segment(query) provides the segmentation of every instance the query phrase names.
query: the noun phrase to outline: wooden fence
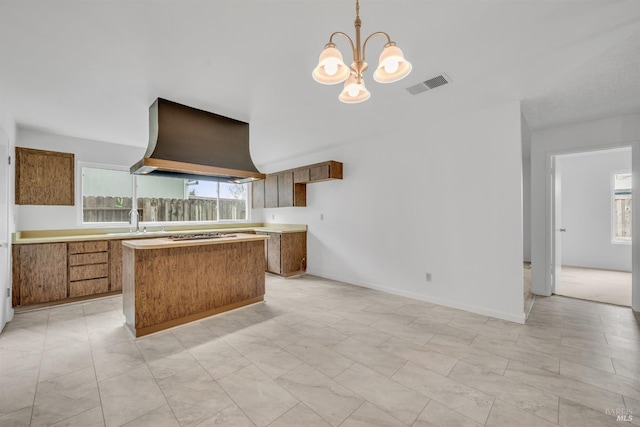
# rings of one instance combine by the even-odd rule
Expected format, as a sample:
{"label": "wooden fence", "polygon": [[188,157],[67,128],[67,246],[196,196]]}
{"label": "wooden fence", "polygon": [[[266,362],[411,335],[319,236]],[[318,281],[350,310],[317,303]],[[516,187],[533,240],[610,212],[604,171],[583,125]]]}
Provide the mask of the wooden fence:
{"label": "wooden fence", "polygon": [[626,199],[615,199],[614,215],[616,215],[615,226],[616,228],[615,233],[615,237],[620,238],[631,239],[632,219],[632,198]]}
{"label": "wooden fence", "polygon": [[[218,220],[217,211],[217,200],[203,199],[176,199],[154,198],[137,198],[137,206],[140,221],[162,222],[181,221],[213,221]],[[83,222],[129,222],[128,214],[132,207],[132,198],[84,196],[83,201]],[[247,201],[235,199],[220,199],[220,220],[245,220],[247,215]]]}

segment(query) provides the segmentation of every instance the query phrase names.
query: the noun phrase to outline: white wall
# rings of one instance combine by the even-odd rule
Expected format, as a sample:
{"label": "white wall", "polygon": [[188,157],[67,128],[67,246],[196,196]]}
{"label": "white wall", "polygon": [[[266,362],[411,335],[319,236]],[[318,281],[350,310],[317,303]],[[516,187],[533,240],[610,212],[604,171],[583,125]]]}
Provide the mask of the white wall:
{"label": "white wall", "polygon": [[[21,147],[74,153],[76,162],[86,162],[129,167],[141,159],[145,152],[145,148],[138,148],[116,144],[82,139],[42,132],[37,130],[18,128],[16,145]],[[17,221],[15,230],[68,229],[82,227],[81,220],[78,215],[76,206],[50,206],[16,205],[15,210]],[[76,191],[79,187],[80,181],[76,178]]]}
{"label": "white wall", "polygon": [[[397,125],[397,132],[266,166],[265,171],[270,172],[327,160],[344,162],[344,179],[307,185],[307,208],[262,209],[265,222],[308,224],[308,271],[313,274],[523,323],[522,226],[521,185],[522,169],[520,105],[514,102],[451,118],[446,122],[426,123],[419,112]],[[434,281],[427,283],[425,276],[429,271]]]}
{"label": "white wall", "polygon": [[605,269],[631,272],[632,266],[632,247],[628,244],[612,243],[612,175],[617,172],[631,170],[631,148],[626,149],[608,150],[572,155],[560,156],[556,159],[561,165],[561,211],[562,225],[567,231],[561,234],[562,242],[562,265]]}
{"label": "white wall", "polygon": [[[638,188],[640,177],[640,115],[627,115],[540,130],[532,132],[532,193],[531,197],[532,239],[532,292],[541,295],[551,295],[551,276],[546,273],[551,271],[550,252],[551,248],[550,223],[551,218],[550,195],[550,155],[563,154],[594,149],[613,148],[631,145],[633,152],[632,170],[634,178],[634,188]],[[640,311],[640,274],[635,274],[633,278],[633,309]],[[633,199],[633,222],[640,223],[640,198]],[[633,270],[640,273],[640,256],[633,256]],[[634,242],[640,242],[640,227],[634,227],[633,238]]]}

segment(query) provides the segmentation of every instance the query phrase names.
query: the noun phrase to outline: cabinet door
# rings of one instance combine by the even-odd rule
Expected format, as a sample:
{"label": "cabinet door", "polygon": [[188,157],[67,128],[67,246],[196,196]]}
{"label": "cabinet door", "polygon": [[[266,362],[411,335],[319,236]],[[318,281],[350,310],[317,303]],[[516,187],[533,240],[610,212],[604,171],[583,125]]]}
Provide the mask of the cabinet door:
{"label": "cabinet door", "polygon": [[51,243],[49,244],[16,245],[20,255],[18,260],[20,289],[20,305],[43,303],[67,298],[67,243]]}
{"label": "cabinet door", "polygon": [[281,274],[281,235],[277,233],[269,233],[269,238],[267,241],[267,271],[273,273],[277,274]]}
{"label": "cabinet door", "polygon": [[110,291],[116,291],[122,289],[122,244],[120,240],[113,240],[109,242],[109,262],[110,268],[109,273]]}
{"label": "cabinet door", "polygon": [[281,236],[281,255],[282,263],[281,268],[283,276],[287,277],[292,275],[299,274],[304,270],[306,270],[307,257],[306,248],[306,232],[301,232],[299,233],[283,233]]}
{"label": "cabinet door", "polygon": [[329,179],[330,173],[330,168],[329,164],[323,164],[310,168],[310,181],[312,182],[317,181],[321,181]]}
{"label": "cabinet door", "polygon": [[75,178],[74,173],[74,154],[40,150],[16,147],[15,192],[15,203],[25,205],[66,205],[73,206],[75,202],[74,183]]}
{"label": "cabinet door", "polygon": [[265,208],[265,181],[261,180],[251,183],[252,193],[252,208],[256,209]]}
{"label": "cabinet door", "polygon": [[274,208],[278,207],[278,175],[268,175],[265,181],[265,208]]}
{"label": "cabinet door", "polygon": [[303,168],[301,169],[296,169],[293,171],[294,175],[294,183],[308,183],[310,180],[310,169],[308,168]]}
{"label": "cabinet door", "polygon": [[284,172],[277,175],[278,183],[278,207],[289,207],[294,206],[294,197],[293,172]]}

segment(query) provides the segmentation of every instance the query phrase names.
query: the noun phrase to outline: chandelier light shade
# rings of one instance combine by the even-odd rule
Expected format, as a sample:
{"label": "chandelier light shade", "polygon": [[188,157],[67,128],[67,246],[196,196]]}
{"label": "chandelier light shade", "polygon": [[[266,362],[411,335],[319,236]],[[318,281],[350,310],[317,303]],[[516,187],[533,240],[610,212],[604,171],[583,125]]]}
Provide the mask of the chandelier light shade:
{"label": "chandelier light shade", "polygon": [[[375,32],[368,36],[362,44],[360,35],[361,21],[359,15],[359,0],[356,0],[356,18],[354,23],[356,32],[355,42],[344,32],[333,32],[319,58],[318,64],[313,71],[312,76],[320,84],[337,84],[345,81],[344,87],[339,96],[340,101],[347,103],[358,103],[368,100],[371,95],[364,85],[363,72],[368,68],[365,59],[365,53],[367,42],[372,38],[379,35],[386,37],[387,41],[379,58],[379,64],[374,73],[374,81],[381,83],[391,83],[401,80],[411,72],[412,66],[404,57],[402,50],[396,46],[387,33],[383,32]],[[351,45],[353,56],[353,63],[348,67],[343,61],[342,55],[333,41],[335,35],[340,35],[347,39]]]}
{"label": "chandelier light shade", "polygon": [[318,64],[313,72],[313,77],[318,83],[331,85],[340,83],[346,80],[349,76],[351,69],[344,64],[342,55],[333,43],[328,43],[320,55]]}
{"label": "chandelier light shade", "polygon": [[351,74],[345,82],[343,90],[339,96],[339,100],[345,103],[359,103],[365,101],[369,99],[371,95],[364,85],[364,81],[360,80],[359,82],[354,74]]}

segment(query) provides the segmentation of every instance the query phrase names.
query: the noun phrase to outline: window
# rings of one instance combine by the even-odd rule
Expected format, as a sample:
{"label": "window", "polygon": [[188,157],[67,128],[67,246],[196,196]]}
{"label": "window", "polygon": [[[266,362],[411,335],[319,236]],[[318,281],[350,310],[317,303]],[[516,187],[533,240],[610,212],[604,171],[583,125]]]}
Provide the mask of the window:
{"label": "window", "polygon": [[632,175],[629,171],[624,173],[614,173],[613,198],[613,242],[622,243],[631,242],[632,210]]}
{"label": "window", "polygon": [[83,166],[82,171],[82,195],[83,223],[129,222],[129,213],[133,205],[137,207],[140,222],[151,223],[183,222],[248,221],[248,184],[231,184],[180,178],[132,175],[127,171]]}

